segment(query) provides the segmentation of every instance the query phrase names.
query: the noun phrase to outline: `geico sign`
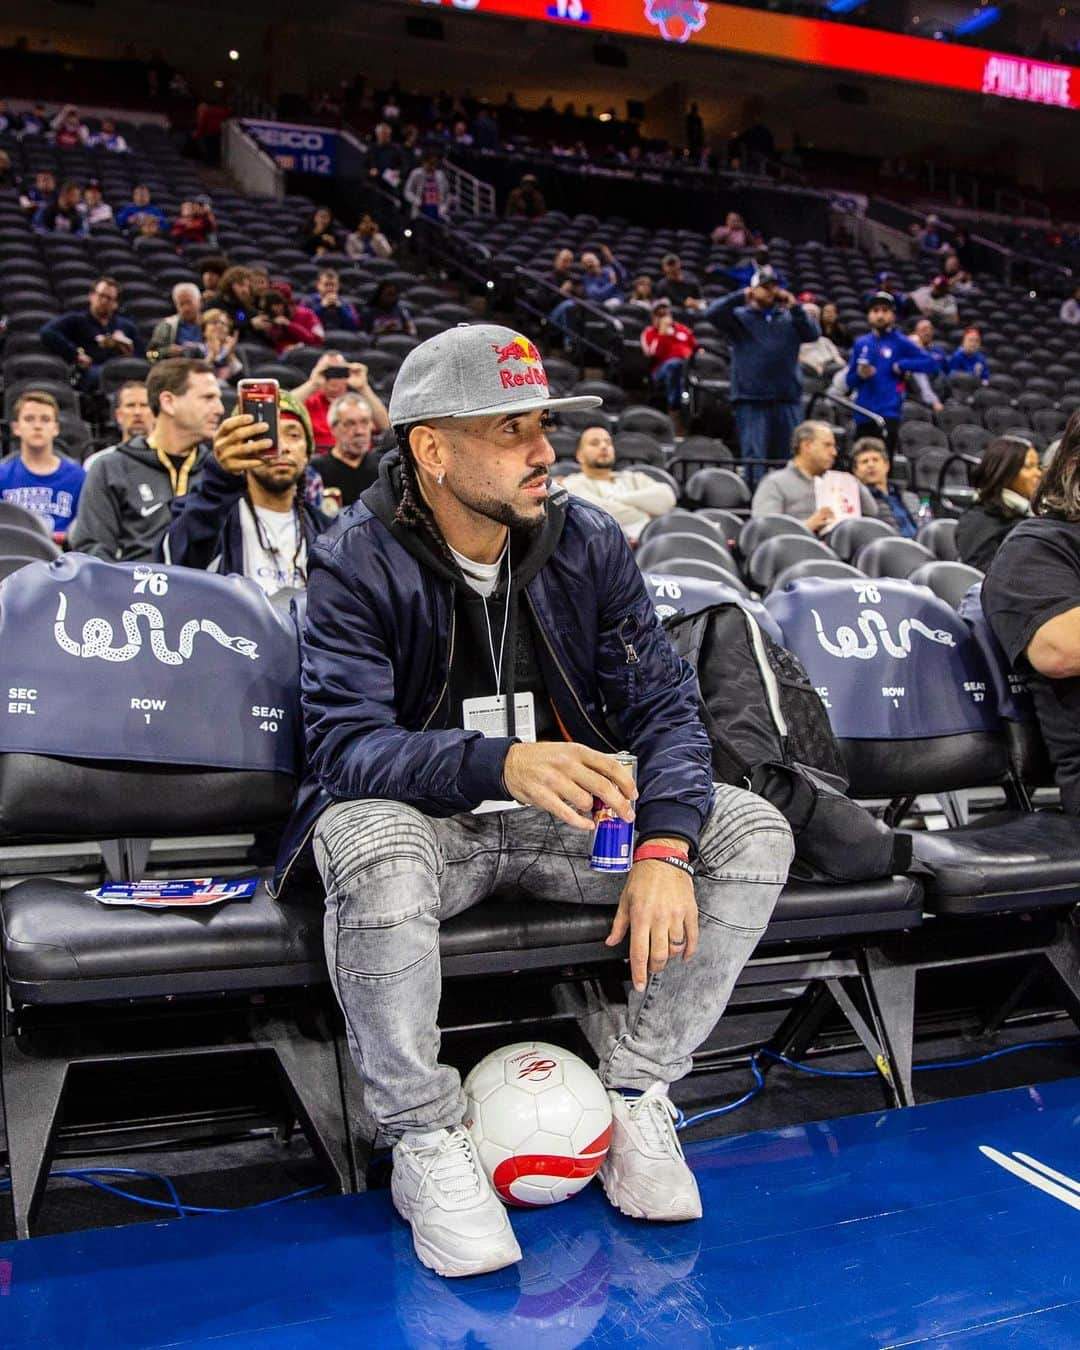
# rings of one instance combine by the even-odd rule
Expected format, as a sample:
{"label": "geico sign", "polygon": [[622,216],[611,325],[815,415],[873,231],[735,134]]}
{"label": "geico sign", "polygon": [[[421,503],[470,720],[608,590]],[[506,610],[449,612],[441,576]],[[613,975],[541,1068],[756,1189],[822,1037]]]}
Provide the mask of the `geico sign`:
{"label": "geico sign", "polygon": [[317,151],[325,148],[324,137],[322,133],[266,127],[254,127],[252,130],[255,137],[266,145],[288,149]]}

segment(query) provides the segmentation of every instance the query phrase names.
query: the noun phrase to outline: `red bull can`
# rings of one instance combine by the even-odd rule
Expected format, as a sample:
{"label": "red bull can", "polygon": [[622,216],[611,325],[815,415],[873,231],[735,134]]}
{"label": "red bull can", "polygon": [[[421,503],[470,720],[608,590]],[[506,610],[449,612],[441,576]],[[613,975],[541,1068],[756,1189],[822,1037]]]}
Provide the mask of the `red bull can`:
{"label": "red bull can", "polygon": [[[594,798],[592,811],[595,828],[590,864],[590,869],[604,872],[625,873],[632,868],[634,826],[632,822],[625,822],[599,798]],[[636,783],[637,757],[626,752],[621,752],[615,757],[620,764],[629,768]]]}

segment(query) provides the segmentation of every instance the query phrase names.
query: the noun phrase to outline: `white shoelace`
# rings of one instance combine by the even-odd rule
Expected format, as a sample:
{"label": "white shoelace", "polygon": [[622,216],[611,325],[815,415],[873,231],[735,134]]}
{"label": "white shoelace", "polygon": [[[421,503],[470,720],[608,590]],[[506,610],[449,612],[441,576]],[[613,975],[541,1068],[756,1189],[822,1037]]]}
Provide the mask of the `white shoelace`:
{"label": "white shoelace", "polygon": [[641,1132],[645,1145],[652,1151],[681,1160],[683,1156],[674,1126],[679,1114],[677,1109],[668,1098],[655,1089],[651,1088],[637,1099],[626,1099],[631,1120]]}
{"label": "white shoelace", "polygon": [[479,1194],[480,1184],[471,1140],[461,1127],[449,1131],[442,1142],[427,1149],[420,1148],[412,1150],[419,1158],[428,1152],[432,1154],[423,1171],[417,1192],[417,1199],[421,1197],[430,1179],[453,1202],[462,1202]]}

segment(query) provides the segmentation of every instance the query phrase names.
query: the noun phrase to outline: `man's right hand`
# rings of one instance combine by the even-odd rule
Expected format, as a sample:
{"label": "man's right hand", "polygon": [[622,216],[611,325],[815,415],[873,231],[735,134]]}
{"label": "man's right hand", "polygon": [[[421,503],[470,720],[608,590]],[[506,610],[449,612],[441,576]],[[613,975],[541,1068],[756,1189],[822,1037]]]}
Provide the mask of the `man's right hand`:
{"label": "man's right hand", "polygon": [[256,421],[250,414],[239,414],[223,421],[218,428],[213,441],[213,453],[220,467],[228,473],[241,475],[264,464],[263,454],[274,448],[274,441],[263,434],[269,429],[268,424]]}
{"label": "man's right hand", "polygon": [[826,528],[834,522],[835,515],[831,507],[823,506],[816,511],[804,522],[810,530],[816,534]]}
{"label": "man's right hand", "polygon": [[81,369],[87,369],[93,364],[91,356],[87,353],[80,349],[77,354],[75,360],[75,364]]}
{"label": "man's right hand", "polygon": [[584,830],[593,830],[592,810],[593,798],[600,798],[627,822],[634,818],[633,803],[638,793],[629,769],[613,756],[576,743],[554,742],[514,743],[504,760],[503,777],[507,792],[518,802],[541,809],[572,827]]}

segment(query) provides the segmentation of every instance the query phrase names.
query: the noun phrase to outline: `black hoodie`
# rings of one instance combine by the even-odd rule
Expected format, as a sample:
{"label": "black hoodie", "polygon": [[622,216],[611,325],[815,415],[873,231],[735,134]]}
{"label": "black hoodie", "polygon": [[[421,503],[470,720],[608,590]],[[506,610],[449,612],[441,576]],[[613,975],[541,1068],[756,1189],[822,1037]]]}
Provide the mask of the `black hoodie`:
{"label": "black hoodie", "polygon": [[[508,735],[517,735],[514,694],[532,693],[537,740],[563,739],[536,655],[536,635],[531,617],[520,605],[520,593],[553,553],[562,534],[567,494],[559,488],[549,496],[543,521],[536,530],[511,529],[509,557],[510,584],[508,597],[506,554],[495,589],[487,601],[474,590],[444,543],[423,527],[409,528],[394,520],[401,496],[400,452],[392,451],[381,463],[379,479],[360,499],[414,557],[436,575],[450,581],[455,587],[455,639],[451,650],[448,695],[436,721],[441,728],[463,726],[463,700],[501,693],[507,695]],[[505,628],[501,685],[496,689],[496,672]]]}

